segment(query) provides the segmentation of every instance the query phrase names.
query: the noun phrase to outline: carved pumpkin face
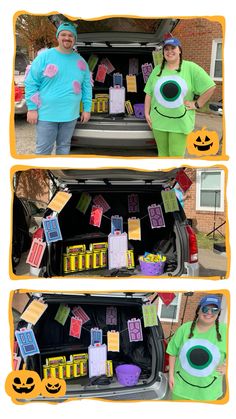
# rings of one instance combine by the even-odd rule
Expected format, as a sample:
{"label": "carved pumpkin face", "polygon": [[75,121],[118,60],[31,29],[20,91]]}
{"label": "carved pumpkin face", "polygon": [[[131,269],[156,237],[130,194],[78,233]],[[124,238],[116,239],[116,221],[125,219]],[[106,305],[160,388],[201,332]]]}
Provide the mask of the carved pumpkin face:
{"label": "carved pumpkin face", "polygon": [[44,378],[42,381],[41,394],[45,397],[61,397],[65,395],[66,391],[66,384],[65,380],[56,378]]}
{"label": "carved pumpkin face", "polygon": [[5,389],[8,395],[13,399],[29,399],[37,397],[41,391],[41,380],[39,376],[36,372],[27,370],[19,370],[13,371],[7,377],[5,385]]}
{"label": "carved pumpkin face", "polygon": [[212,155],[216,155],[219,149],[219,140],[217,132],[213,131],[208,131],[204,128],[202,128],[202,130],[195,131],[190,133],[187,138],[187,147],[189,154],[193,154],[199,156]]}

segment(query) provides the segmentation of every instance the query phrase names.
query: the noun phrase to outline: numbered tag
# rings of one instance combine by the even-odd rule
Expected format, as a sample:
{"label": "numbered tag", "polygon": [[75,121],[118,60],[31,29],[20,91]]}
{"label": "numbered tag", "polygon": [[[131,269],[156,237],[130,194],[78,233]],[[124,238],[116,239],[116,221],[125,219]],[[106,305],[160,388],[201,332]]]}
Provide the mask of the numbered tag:
{"label": "numbered tag", "polygon": [[89,321],[90,319],[89,317],[83,309],[79,306],[72,308],[72,312],[73,316],[82,320],[82,325]]}
{"label": "numbered tag", "polygon": [[157,228],[165,227],[165,223],[161,206],[159,205],[154,204],[148,207],[148,212],[152,229]]}
{"label": "numbered tag", "polygon": [[26,263],[31,265],[31,266],[39,268],[39,267],[41,263],[46,246],[46,243],[44,242],[40,239],[34,238],[32,242],[30,250],[26,260]]}
{"label": "numbered tag", "polygon": [[174,300],[176,296],[175,294],[170,292],[171,293],[158,293],[158,295],[166,306],[167,306]]}
{"label": "numbered tag", "polygon": [[116,215],[112,216],[111,217],[111,234],[115,234],[116,231],[120,231],[120,233],[123,233],[123,217]]}
{"label": "numbered tag", "polygon": [[95,80],[99,82],[104,83],[106,76],[107,72],[107,68],[104,64],[100,64],[98,67],[98,68]]}
{"label": "numbered tag", "polygon": [[89,206],[92,199],[92,198],[88,193],[84,192],[81,195],[81,196],[77,205],[76,204],[76,209],[77,209],[84,214],[85,214]]}
{"label": "numbered tag", "polygon": [[153,304],[147,304],[142,306],[143,315],[144,323],[144,327],[150,327],[158,325],[157,314],[157,309],[155,305]]}
{"label": "numbered tag", "polygon": [[143,336],[142,331],[141,320],[139,319],[133,318],[133,319],[127,321],[128,326],[129,338],[130,342],[144,341],[143,340]]}
{"label": "numbered tag", "polygon": [[107,332],[107,339],[108,351],[113,352],[119,352],[120,348],[120,344],[119,333],[113,330]]}
{"label": "numbered tag", "polygon": [[103,338],[102,331],[101,329],[95,328],[91,328],[90,332],[91,340],[91,344],[92,346],[97,345],[102,345]]}
{"label": "numbered tag", "polygon": [[189,189],[192,184],[192,182],[191,180],[184,171],[185,170],[179,170],[176,176],[176,180],[180,186],[183,191],[185,192]]}
{"label": "numbered tag", "polygon": [[69,334],[71,336],[80,339],[82,326],[82,320],[78,318],[72,317],[71,320]]}
{"label": "numbered tag", "polygon": [[100,228],[101,222],[103,211],[102,207],[97,206],[93,205],[92,207],[90,219],[89,224]]}
{"label": "numbered tag", "polygon": [[56,194],[49,204],[48,203],[48,208],[49,208],[58,213],[62,210],[71,197],[73,195],[71,194],[66,192],[60,191],[56,193]]}
{"label": "numbered tag", "polygon": [[106,324],[109,325],[117,325],[117,308],[112,306],[106,308]]}
{"label": "numbered tag", "polygon": [[134,217],[128,219],[128,238],[131,240],[141,240],[141,232],[140,219]]}
{"label": "numbered tag", "polygon": [[70,308],[67,306],[63,304],[60,304],[60,305],[54,318],[57,322],[64,326],[66,321],[68,317],[70,312]]}
{"label": "numbered tag", "polygon": [[144,83],[146,84],[147,81],[153,69],[153,67],[151,63],[146,63],[141,66],[141,67],[143,75]]}
{"label": "numbered tag", "polygon": [[88,60],[88,64],[90,71],[94,71],[95,68],[97,64],[98,60],[98,56],[97,56],[93,54],[93,55],[90,56]]}
{"label": "numbered tag", "polygon": [[15,334],[17,341],[21,354],[24,359],[28,356],[31,356],[40,353],[38,345],[36,341],[34,333],[32,329],[23,329],[25,330],[16,331]]}
{"label": "numbered tag", "polygon": [[132,92],[137,93],[137,85],[136,76],[134,75],[126,75],[126,82],[127,88],[127,92]]}
{"label": "numbered tag", "polygon": [[108,74],[112,73],[115,69],[115,68],[107,57],[106,57],[101,60],[101,64],[104,64],[107,68],[107,74]]}
{"label": "numbered tag", "polygon": [[174,190],[169,190],[165,191],[161,191],[162,198],[164,206],[165,211],[166,213],[170,212],[179,211],[178,201],[177,200],[176,195]]}
{"label": "numbered tag", "polygon": [[109,204],[107,202],[103,196],[102,195],[98,195],[94,197],[93,201],[96,206],[99,206],[103,209],[103,213],[107,212],[110,208]]}
{"label": "numbered tag", "polygon": [[33,300],[26,309],[21,316],[21,319],[25,320],[25,321],[34,325],[36,324],[45,311],[47,309],[48,305],[38,300]]}
{"label": "numbered tag", "polygon": [[48,243],[55,242],[63,239],[62,238],[62,237],[58,221],[57,217],[51,217],[42,220],[43,226],[44,231],[47,244]]}
{"label": "numbered tag", "polygon": [[113,87],[118,87],[116,86],[123,87],[123,75],[120,73],[114,73],[113,76]]}
{"label": "numbered tag", "polygon": [[129,59],[129,74],[135,75],[135,74],[137,75],[138,74],[139,62],[137,58],[132,57],[132,58]]}
{"label": "numbered tag", "polygon": [[139,212],[139,196],[136,194],[130,194],[132,195],[128,195],[128,209],[129,213],[134,213]]}

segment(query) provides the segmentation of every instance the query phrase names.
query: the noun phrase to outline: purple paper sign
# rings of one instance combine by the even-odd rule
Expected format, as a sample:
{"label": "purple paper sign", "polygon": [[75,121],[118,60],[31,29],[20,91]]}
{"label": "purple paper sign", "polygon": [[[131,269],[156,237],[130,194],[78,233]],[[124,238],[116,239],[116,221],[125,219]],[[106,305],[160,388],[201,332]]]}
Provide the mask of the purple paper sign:
{"label": "purple paper sign", "polygon": [[96,195],[93,200],[94,204],[97,206],[99,206],[103,208],[103,213],[107,212],[110,208],[109,204],[107,202],[103,196],[101,195]]}
{"label": "purple paper sign", "polygon": [[134,319],[136,318],[127,321],[128,325],[129,338],[130,342],[139,341],[143,341],[143,336],[142,332],[141,321],[140,319]]}
{"label": "purple paper sign", "polygon": [[83,324],[89,321],[90,319],[89,317],[85,312],[80,306],[77,306],[72,309],[72,314],[73,312],[74,317],[78,318],[82,320],[82,324]]}
{"label": "purple paper sign", "polygon": [[109,325],[117,325],[117,309],[118,308],[110,306],[112,307],[107,307],[106,310],[106,324]]}
{"label": "purple paper sign", "polygon": [[159,205],[154,204],[148,207],[148,212],[152,229],[154,228],[158,228],[165,227],[165,223],[161,206]]}
{"label": "purple paper sign", "polygon": [[128,209],[129,213],[134,213],[139,212],[139,198],[137,194],[130,194],[132,195],[128,195]]}
{"label": "purple paper sign", "polygon": [[146,83],[153,69],[153,67],[151,63],[146,63],[141,66],[143,75],[144,83]]}
{"label": "purple paper sign", "polygon": [[138,68],[139,62],[137,58],[130,58],[129,61],[129,74],[134,75],[138,74]]}

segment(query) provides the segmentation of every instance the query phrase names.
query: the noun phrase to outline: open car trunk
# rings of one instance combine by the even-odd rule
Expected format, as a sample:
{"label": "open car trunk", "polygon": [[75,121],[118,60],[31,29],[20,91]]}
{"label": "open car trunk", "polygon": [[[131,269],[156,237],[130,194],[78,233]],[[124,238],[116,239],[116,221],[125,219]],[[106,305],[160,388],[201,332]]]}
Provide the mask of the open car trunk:
{"label": "open car trunk", "polygon": [[[165,180],[175,172],[159,172],[146,174],[147,180],[144,174],[136,172],[122,171],[118,174],[110,171],[103,171],[96,176],[74,170],[52,172],[60,181],[60,189],[69,192],[72,196],[64,207],[58,214],[58,220],[63,240],[49,243],[46,254],[46,275],[51,276],[79,275],[100,276],[119,276],[140,275],[139,257],[143,256],[146,252],[164,255],[166,259],[163,275],[180,275],[184,273],[184,262],[188,262],[188,239],[186,231],[187,221],[181,205],[179,203],[179,211],[163,213],[165,225],[160,228],[152,228],[148,213],[148,207],[154,204],[163,206],[161,192],[164,188],[163,183],[158,177],[165,176]],[[133,264],[118,267],[109,265],[110,249],[108,245],[111,228],[111,221],[117,214],[122,217],[123,225],[123,232],[127,234],[128,249],[132,254]],[[101,243],[101,247],[108,246],[104,257],[106,258],[104,263],[99,262],[91,267],[78,262],[76,266],[71,267],[70,260],[67,254],[71,246],[83,245],[87,253],[95,243]],[[100,228],[90,224],[91,209],[93,201],[96,196],[102,196],[108,204],[110,208],[103,214]],[[128,222],[129,218],[136,218],[140,220],[141,237],[137,240],[129,239]],[[77,205],[83,193],[89,194],[92,202],[89,208],[85,213],[79,212]],[[138,209],[132,213],[128,204],[128,199],[133,194],[138,197]],[[52,210],[47,210],[44,218],[52,214]]]}
{"label": "open car trunk", "polygon": [[[162,399],[165,395],[167,386],[166,379],[162,374],[164,359],[163,331],[159,321],[157,326],[144,327],[142,305],[149,300],[143,296],[133,294],[87,295],[81,295],[43,294],[43,300],[48,306],[46,310],[33,329],[40,353],[33,356],[27,357],[26,368],[37,372],[41,378],[48,378],[54,374],[58,377],[61,373],[58,366],[52,371],[50,367],[45,369],[45,365],[50,363],[50,358],[64,356],[66,364],[72,359],[74,355],[87,356],[87,360],[83,365],[83,372],[78,373],[71,366],[70,373],[66,372],[66,366],[63,371],[64,377],[68,388],[63,399],[81,397],[99,397],[123,400],[134,399]],[[72,309],[78,306],[83,309],[89,319],[82,325],[80,338],[70,337],[71,310],[64,326],[54,319],[61,303]],[[91,341],[91,331],[94,327],[102,331],[102,346],[106,354],[104,358],[108,361],[109,367],[104,374],[96,376],[96,368],[92,370],[91,363],[102,362],[97,355],[90,352],[91,344],[97,344]],[[141,372],[137,384],[126,387],[117,380],[116,367],[123,364],[131,364],[140,367]],[[133,319],[141,319],[142,341],[129,341],[128,321]],[[113,352],[108,350],[107,332],[112,330],[119,332],[119,351]],[[107,319],[107,309],[111,309],[116,310],[116,324],[111,325]],[[18,328],[25,326],[25,322],[20,321]]]}

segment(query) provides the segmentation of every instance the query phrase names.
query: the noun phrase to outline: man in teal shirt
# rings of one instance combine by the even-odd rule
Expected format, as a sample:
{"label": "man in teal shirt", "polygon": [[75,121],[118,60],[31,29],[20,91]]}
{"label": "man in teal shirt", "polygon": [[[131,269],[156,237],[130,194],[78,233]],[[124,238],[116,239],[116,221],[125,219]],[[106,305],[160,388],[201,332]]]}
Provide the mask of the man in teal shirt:
{"label": "man in teal shirt", "polygon": [[73,47],[76,41],[77,35],[75,27],[69,22],[60,25],[57,30],[56,35],[58,42],[58,46],[54,48],[44,50],[36,57],[31,66],[25,81],[26,101],[28,109],[27,120],[30,124],[36,124],[36,154],[51,154],[55,143],[56,145],[56,154],[69,154],[70,150],[71,140],[77,120],[80,115],[80,107],[82,102],[83,109],[80,119],[81,123],[86,123],[90,119],[90,115],[92,100],[92,87],[90,73],[87,63],[78,53],[73,51]]}

